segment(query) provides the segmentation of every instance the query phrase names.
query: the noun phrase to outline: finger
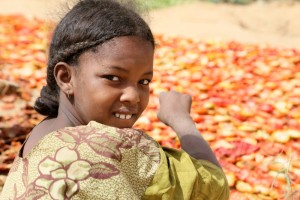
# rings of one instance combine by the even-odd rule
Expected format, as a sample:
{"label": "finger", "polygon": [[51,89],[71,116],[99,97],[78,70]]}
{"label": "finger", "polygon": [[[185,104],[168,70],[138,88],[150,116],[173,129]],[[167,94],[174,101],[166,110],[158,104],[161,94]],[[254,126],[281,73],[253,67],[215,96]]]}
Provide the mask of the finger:
{"label": "finger", "polygon": [[189,113],[191,110],[192,103],[192,99],[191,95],[187,94],[186,93],[186,97],[188,102],[189,108]]}
{"label": "finger", "polygon": [[159,97],[160,97],[164,96],[168,93],[164,91],[159,93]]}

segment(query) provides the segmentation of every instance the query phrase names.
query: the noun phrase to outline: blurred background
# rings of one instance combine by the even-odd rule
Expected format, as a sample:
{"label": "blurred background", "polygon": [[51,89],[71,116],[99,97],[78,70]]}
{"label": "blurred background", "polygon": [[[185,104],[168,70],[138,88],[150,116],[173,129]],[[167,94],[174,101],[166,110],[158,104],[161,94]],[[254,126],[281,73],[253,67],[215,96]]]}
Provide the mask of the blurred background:
{"label": "blurred background", "polygon": [[[193,98],[192,115],[198,129],[212,148],[221,164],[227,177],[231,191],[230,200],[269,200],[288,199],[288,195],[295,191],[300,191],[300,40],[300,0],[150,0],[136,0],[142,2],[145,19],[150,25],[155,35],[157,44],[154,63],[155,77],[150,85],[151,89],[149,107],[134,127],[144,130],[162,145],[180,149],[180,144],[174,132],[155,117],[158,106],[158,93],[162,91],[173,90],[190,94]],[[76,1],[58,0],[0,0],[0,193],[13,161],[30,130],[44,118],[33,110],[33,104],[45,82],[48,44],[54,25]]]}

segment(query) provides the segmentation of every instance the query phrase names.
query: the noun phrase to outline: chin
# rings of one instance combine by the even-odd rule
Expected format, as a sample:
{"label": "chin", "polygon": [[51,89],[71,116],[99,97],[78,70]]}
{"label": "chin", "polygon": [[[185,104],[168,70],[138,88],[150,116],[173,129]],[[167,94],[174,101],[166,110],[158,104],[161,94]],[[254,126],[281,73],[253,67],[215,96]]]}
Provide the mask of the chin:
{"label": "chin", "polygon": [[113,119],[105,122],[101,121],[97,121],[97,122],[102,124],[105,125],[117,128],[132,128],[133,126],[137,120],[135,118],[133,119],[125,120],[117,119]]}
{"label": "chin", "polygon": [[133,122],[125,122],[121,123],[114,123],[104,124],[106,125],[118,128],[132,128],[134,124]]}
{"label": "chin", "polygon": [[113,127],[120,128],[132,128],[133,127],[133,123],[132,125],[128,125],[124,124],[125,125],[118,125]]}

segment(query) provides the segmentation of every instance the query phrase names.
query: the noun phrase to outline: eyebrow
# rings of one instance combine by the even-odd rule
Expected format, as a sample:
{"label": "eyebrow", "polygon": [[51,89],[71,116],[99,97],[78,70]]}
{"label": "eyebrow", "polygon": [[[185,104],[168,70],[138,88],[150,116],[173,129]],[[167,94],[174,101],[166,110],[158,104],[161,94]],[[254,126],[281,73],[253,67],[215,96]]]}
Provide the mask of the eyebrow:
{"label": "eyebrow", "polygon": [[[128,73],[128,70],[125,69],[117,66],[113,66],[110,68],[114,68],[113,69],[127,73]],[[149,71],[149,72],[144,73],[144,75],[152,75],[153,77],[153,71]]]}

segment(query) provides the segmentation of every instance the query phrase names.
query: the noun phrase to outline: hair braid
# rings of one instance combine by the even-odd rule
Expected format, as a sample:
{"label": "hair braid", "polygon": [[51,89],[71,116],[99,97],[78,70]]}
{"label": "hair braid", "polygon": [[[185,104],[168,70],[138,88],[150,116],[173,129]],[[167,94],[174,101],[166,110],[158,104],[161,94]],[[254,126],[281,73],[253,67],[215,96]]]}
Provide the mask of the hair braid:
{"label": "hair braid", "polygon": [[52,117],[56,117],[58,113],[58,105],[59,107],[58,98],[58,94],[47,85],[42,88],[40,95],[35,102],[34,109],[40,114]]}
{"label": "hair braid", "polygon": [[[98,45],[103,43],[108,40],[114,38],[116,34],[112,35],[105,36],[98,40],[94,41],[87,41],[81,42],[74,44],[67,48],[59,51],[58,52],[55,56],[56,57],[52,58],[51,63],[48,64],[50,69],[51,68],[54,69],[54,66],[59,62],[72,62],[70,63],[76,62],[77,56],[81,54],[81,53]],[[76,58],[76,59],[72,58],[75,56]]]}

